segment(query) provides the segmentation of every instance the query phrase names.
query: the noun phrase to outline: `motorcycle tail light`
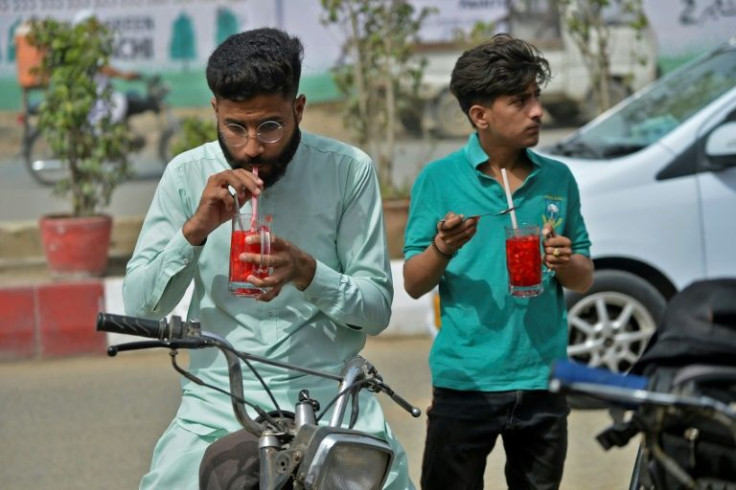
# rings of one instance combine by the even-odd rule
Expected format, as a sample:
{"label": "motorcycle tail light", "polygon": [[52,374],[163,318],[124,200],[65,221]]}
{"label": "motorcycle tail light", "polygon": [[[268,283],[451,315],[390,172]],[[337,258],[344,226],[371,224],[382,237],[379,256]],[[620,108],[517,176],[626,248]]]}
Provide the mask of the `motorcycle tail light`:
{"label": "motorcycle tail light", "polygon": [[334,490],[356,490],[381,489],[389,473],[393,457],[393,451],[385,441],[359,432],[340,428],[308,426],[303,426],[297,438],[305,443],[304,456],[303,460],[297,472],[297,480],[303,484],[305,489]]}

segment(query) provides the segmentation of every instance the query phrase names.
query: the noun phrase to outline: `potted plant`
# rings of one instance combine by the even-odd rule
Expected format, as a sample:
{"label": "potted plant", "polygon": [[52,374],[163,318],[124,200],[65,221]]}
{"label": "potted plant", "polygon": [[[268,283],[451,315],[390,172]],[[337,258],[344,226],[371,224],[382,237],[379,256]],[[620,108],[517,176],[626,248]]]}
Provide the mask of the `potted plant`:
{"label": "potted plant", "polygon": [[376,163],[383,199],[390,258],[402,258],[403,238],[408,211],[409,185],[405,183],[398,185],[393,181],[393,168],[396,137],[399,131],[399,108],[401,104],[415,99],[426,62],[415,55],[414,47],[418,39],[418,34],[426,18],[436,10],[429,8],[417,9],[407,0],[321,0],[325,14],[324,23],[341,25],[345,31],[347,62],[334,69],[333,76],[338,89],[344,96],[343,112],[345,125],[354,131],[358,144],[366,149]]}
{"label": "potted plant", "polygon": [[90,17],[84,21],[74,24],[53,19],[33,20],[28,41],[43,53],[42,62],[38,70],[47,83],[40,109],[38,127],[54,155],[65,165],[68,171],[53,189],[56,195],[70,198],[72,212],[64,215],[42,216],[40,220],[41,235],[50,271],[55,275],[102,275],[106,269],[112,222],[110,215],[100,213],[99,209],[108,205],[114,189],[131,175],[127,157],[132,141],[128,128],[123,121],[113,121],[106,107],[110,107],[113,87],[98,85],[98,73],[101,67],[107,65],[112,51],[113,33],[96,18]]}

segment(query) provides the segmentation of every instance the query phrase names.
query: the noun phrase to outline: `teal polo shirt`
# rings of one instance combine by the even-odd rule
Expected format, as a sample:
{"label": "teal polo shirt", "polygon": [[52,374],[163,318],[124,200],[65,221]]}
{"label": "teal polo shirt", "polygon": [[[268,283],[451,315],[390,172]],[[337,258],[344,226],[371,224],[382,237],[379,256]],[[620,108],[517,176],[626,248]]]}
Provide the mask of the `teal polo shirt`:
{"label": "teal polo shirt", "polygon": [[[508,293],[508,275],[505,262],[505,227],[512,225],[510,216],[481,216],[475,235],[449,263],[439,283],[441,327],[430,352],[430,366],[434,386],[459,390],[494,391],[546,389],[550,363],[566,357],[567,337],[566,309],[562,287],[552,274],[544,274],[544,293],[534,298],[515,298]],[[406,260],[427,249],[436,233],[436,223],[450,211],[468,216],[501,211],[508,207],[502,184],[477,169],[488,157],[480,145],[477,134],[472,134],[463,148],[427,165],[416,179],[412,188],[410,210],[405,236],[404,254]],[[540,227],[550,222],[558,233],[571,239],[573,253],[589,256],[590,242],[582,215],[578,187],[569,169],[561,162],[546,158],[526,150],[534,168],[522,185],[512,196],[518,223],[536,224]]]}

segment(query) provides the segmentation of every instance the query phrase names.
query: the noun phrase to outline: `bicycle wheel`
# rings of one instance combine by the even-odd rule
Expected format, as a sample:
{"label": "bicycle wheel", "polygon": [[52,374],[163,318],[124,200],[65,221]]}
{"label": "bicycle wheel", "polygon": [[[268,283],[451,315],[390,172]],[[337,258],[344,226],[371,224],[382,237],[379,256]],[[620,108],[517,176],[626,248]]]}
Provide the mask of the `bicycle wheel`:
{"label": "bicycle wheel", "polygon": [[27,145],[24,149],[24,162],[31,176],[40,184],[46,186],[52,186],[63,179],[68,178],[69,174],[68,165],[62,160],[55,157],[45,139],[37,129],[28,139]]}
{"label": "bicycle wheel", "polygon": [[158,148],[158,152],[159,158],[163,166],[165,167],[173,157],[173,153],[172,148],[173,141],[176,130],[171,127],[167,127],[162,131],[159,139]]}

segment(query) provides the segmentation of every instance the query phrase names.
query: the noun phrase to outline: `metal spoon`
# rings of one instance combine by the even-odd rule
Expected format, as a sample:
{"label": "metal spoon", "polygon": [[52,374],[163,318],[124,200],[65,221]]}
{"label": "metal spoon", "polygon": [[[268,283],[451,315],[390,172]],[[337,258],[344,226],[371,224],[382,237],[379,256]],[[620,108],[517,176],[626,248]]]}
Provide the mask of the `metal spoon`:
{"label": "metal spoon", "polygon": [[[477,219],[483,216],[489,216],[491,215],[496,216],[500,216],[505,215],[509,213],[515,209],[515,207],[511,207],[498,212],[491,212],[473,215],[471,216],[466,216],[462,218],[461,223],[466,221],[468,219],[473,218]],[[444,219],[438,221],[438,225],[440,229],[446,220]]]}
{"label": "metal spoon", "polygon": [[461,220],[464,221],[471,218],[479,218],[483,216],[500,216],[505,215],[509,213],[514,210],[515,210],[515,207],[511,207],[498,212],[493,212],[478,214],[470,216],[465,217]]}

